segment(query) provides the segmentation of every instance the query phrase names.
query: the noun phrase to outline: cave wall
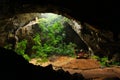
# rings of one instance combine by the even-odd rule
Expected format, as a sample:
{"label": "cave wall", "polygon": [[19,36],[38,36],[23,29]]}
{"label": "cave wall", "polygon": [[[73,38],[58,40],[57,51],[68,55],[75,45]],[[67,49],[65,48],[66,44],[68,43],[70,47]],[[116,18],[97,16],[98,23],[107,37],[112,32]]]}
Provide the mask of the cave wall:
{"label": "cave wall", "polygon": [[118,6],[117,1],[116,2],[112,1],[102,1],[104,0],[98,1],[91,1],[83,0],[79,1],[77,0],[71,1],[67,0],[63,1],[59,0],[40,0],[42,1],[36,0],[29,0],[31,1],[25,0],[14,0],[16,1],[10,0],[1,0],[0,3],[1,12],[0,13],[1,17],[0,17],[1,19],[10,17],[16,14],[30,12],[54,12],[60,14],[58,13],[62,14],[61,13],[65,15],[66,14],[67,14],[72,17],[80,21],[84,21],[95,25],[100,25],[102,27],[110,28],[110,26],[113,26],[118,24],[118,20],[115,19],[119,19],[119,10],[118,12],[119,8],[119,4]]}
{"label": "cave wall", "polygon": [[38,12],[51,12],[55,13],[60,14],[69,18],[73,18],[81,22],[82,23],[86,22],[92,25],[97,28],[107,30],[111,30],[114,34],[113,36],[115,40],[118,40],[119,32],[118,26],[120,26],[119,21],[120,16],[119,13],[119,5],[117,1],[102,1],[104,0],[98,1],[93,1],[83,0],[79,1],[77,0],[71,1],[67,0],[63,1],[59,0],[40,0],[42,1],[36,0],[29,0],[31,1],[25,0],[14,0],[16,1],[10,0],[1,0],[0,3],[0,10],[1,8],[0,15],[0,21],[6,19],[10,18],[17,14],[25,13]]}
{"label": "cave wall", "polygon": [[[71,19],[75,19],[76,21],[80,21],[83,26],[85,22],[86,22],[93,26],[95,28],[100,29],[100,33],[104,34],[102,35],[106,34],[106,31],[110,32],[110,34],[108,36],[112,36],[110,37],[111,38],[107,37],[109,39],[106,39],[106,36],[102,36],[103,42],[97,43],[95,44],[94,41],[97,41],[98,36],[93,32],[95,34],[91,35],[93,36],[89,35],[88,34],[86,38],[86,33],[83,33],[84,35],[83,34],[84,40],[90,45],[94,47],[91,48],[97,49],[93,45],[94,42],[95,46],[97,44],[101,44],[99,46],[103,47],[103,49],[106,48],[106,47],[112,51],[116,49],[117,47],[117,53],[119,50],[118,51],[119,46],[115,44],[119,44],[120,39],[118,37],[120,33],[118,27],[119,29],[119,16],[120,18],[119,11],[119,4],[118,6],[117,2],[111,1],[92,1],[82,0],[80,1],[76,0],[72,1],[64,0],[66,1],[56,0],[40,0],[42,1],[36,0],[29,0],[31,1],[26,0],[22,1],[24,0],[1,0],[0,3],[0,10],[1,8],[0,15],[0,35],[2,35],[1,40],[1,45],[5,45],[3,44],[2,44],[5,40],[3,39],[8,36],[5,36],[8,34],[4,33],[4,27],[6,24],[10,24],[5,29],[9,31],[16,27],[15,25],[23,25],[25,24],[24,21],[27,22],[29,18],[33,18],[31,17],[27,17],[25,16],[24,20],[21,15],[21,19],[19,18],[18,24],[13,24],[15,23],[13,22],[18,20],[12,20],[13,18],[17,18],[19,14],[26,13],[34,13],[38,12],[40,13],[47,12],[51,12],[59,14],[63,14],[62,15],[67,17]],[[94,38],[92,41],[89,39]],[[94,36],[95,37],[97,38],[95,40]],[[113,46],[109,48],[108,47],[110,46]],[[33,16],[35,15],[31,15],[29,16]],[[13,26],[14,25],[14,27],[10,27]],[[102,45],[105,44],[106,44],[107,45]],[[112,32],[112,35],[111,34]],[[114,39],[111,39],[112,38]],[[111,41],[112,40],[114,41]],[[105,40],[105,43],[104,42]]]}
{"label": "cave wall", "polygon": [[[115,42],[120,40],[118,39],[119,29],[119,25],[120,27],[119,21],[120,15],[119,9],[120,7],[119,2],[115,1],[107,1],[103,0],[97,1],[99,0],[94,1],[88,0],[90,1],[84,0],[63,0],[65,1],[59,0],[14,0],[0,0],[0,36],[3,36],[1,37],[0,38],[0,46],[4,45],[5,44],[1,44],[5,41],[4,38],[5,38],[7,34],[3,32],[5,27],[3,25],[8,23],[15,15],[23,13],[40,12],[51,12],[59,14],[61,14],[70,18],[76,19],[77,21],[81,21],[81,22],[83,25],[85,21],[86,22],[92,25],[96,28],[104,30],[106,33],[106,30],[109,30],[113,32],[113,36],[115,40],[116,41],[106,43],[104,43],[108,45],[104,45],[100,44],[103,49],[106,49],[106,47],[110,46],[110,48],[108,48],[113,51],[112,53],[114,53],[114,51],[112,50],[113,48],[119,50],[120,48],[120,46],[115,44],[120,44]],[[6,50],[2,48],[0,48],[0,64],[1,62],[0,71],[2,79],[6,79],[7,77],[10,79],[18,80],[21,79],[28,79],[33,80],[42,78],[44,80],[47,78],[53,79],[53,80],[57,78],[60,80],[78,80],[80,79],[79,75],[78,77],[70,75],[68,72],[60,71],[55,71],[49,67],[44,68],[39,66],[36,66],[29,64],[20,56],[16,55],[13,51]],[[12,28],[9,26],[8,25],[7,30],[9,30]],[[84,80],[83,76],[81,76],[81,80]],[[40,74],[43,75],[45,76],[40,76]],[[10,23],[9,25],[14,25]],[[21,75],[21,71],[22,73],[22,78]],[[89,39],[89,37],[86,38]]]}

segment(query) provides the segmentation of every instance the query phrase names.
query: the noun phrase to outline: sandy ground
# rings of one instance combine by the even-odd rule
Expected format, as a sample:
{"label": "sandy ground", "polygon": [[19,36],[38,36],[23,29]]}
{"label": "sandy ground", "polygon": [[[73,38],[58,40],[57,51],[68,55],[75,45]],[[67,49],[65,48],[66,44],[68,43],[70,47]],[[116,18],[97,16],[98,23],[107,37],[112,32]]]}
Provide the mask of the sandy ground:
{"label": "sandy ground", "polygon": [[102,68],[98,61],[94,59],[78,59],[66,56],[54,56],[50,57],[48,61],[44,63],[42,63],[41,64],[40,59],[31,59],[30,63],[34,64],[35,65],[48,66],[46,65],[52,64],[54,69],[57,70],[55,69],[59,69],[61,68],[65,70],[65,71],[69,71],[71,74],[75,73],[79,73],[83,74],[83,76],[87,79],[91,78],[92,80],[94,77],[94,80],[103,80],[105,78],[112,78],[116,77],[120,78],[120,68],[119,66],[113,67],[108,67]]}

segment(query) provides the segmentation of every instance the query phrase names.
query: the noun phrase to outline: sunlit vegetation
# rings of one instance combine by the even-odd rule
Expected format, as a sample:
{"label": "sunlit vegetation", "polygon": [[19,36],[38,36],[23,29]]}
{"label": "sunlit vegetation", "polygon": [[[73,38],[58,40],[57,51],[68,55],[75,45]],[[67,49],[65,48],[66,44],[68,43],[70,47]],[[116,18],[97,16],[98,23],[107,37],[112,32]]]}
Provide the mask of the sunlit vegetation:
{"label": "sunlit vegetation", "polygon": [[120,65],[120,62],[118,62],[110,60],[109,59],[107,56],[105,56],[101,58],[98,56],[94,55],[90,57],[93,59],[95,59],[99,61],[101,65],[101,66],[106,67],[115,66],[116,65]]}
{"label": "sunlit vegetation", "polygon": [[[77,44],[70,42],[66,42],[66,36],[70,34],[66,32],[65,26],[66,27],[65,23],[69,23],[68,24],[72,22],[71,20],[67,18],[60,15],[53,14],[49,13],[42,13],[38,19],[37,26],[33,25],[30,25],[33,27],[33,31],[31,30],[32,32],[29,31],[30,34],[25,33],[22,35],[27,35],[23,37],[23,36],[19,38],[19,40],[16,45],[12,44],[13,43],[8,43],[6,42],[5,48],[14,50],[17,54],[22,55],[25,59],[29,61],[34,58],[37,59],[39,59],[39,62],[43,62],[48,61],[48,58],[54,55],[57,56],[63,56],[76,57],[75,53],[75,49],[77,46]],[[91,56],[88,58],[95,59],[100,62],[100,63],[102,66],[106,66],[108,67],[112,65],[120,65],[120,62],[116,62],[111,60],[109,60],[107,56],[101,57],[94,55],[92,56]],[[15,46],[15,48],[12,47]]]}
{"label": "sunlit vegetation", "polygon": [[[70,21],[69,19],[60,15],[50,14],[45,14],[47,15],[41,14],[41,18],[38,19],[39,23],[38,22],[39,27],[39,31],[36,31],[36,33],[33,33],[35,34],[30,37],[32,38],[31,42],[26,39],[20,40],[17,44],[14,50],[16,52],[20,55],[22,55],[25,59],[29,61],[32,58],[41,58],[41,59],[46,61],[48,57],[50,57],[52,55],[61,55],[70,56],[74,56],[74,47],[77,45],[75,44],[71,42],[70,42],[66,44],[66,42],[64,42],[64,40],[66,36],[64,28],[65,27],[64,23]],[[31,52],[29,56],[27,55],[26,51],[28,47],[27,46],[29,45],[33,47],[29,48],[30,50],[31,48]],[[7,44],[5,47],[5,48],[10,49],[12,44]],[[32,45],[31,43],[32,41]]]}

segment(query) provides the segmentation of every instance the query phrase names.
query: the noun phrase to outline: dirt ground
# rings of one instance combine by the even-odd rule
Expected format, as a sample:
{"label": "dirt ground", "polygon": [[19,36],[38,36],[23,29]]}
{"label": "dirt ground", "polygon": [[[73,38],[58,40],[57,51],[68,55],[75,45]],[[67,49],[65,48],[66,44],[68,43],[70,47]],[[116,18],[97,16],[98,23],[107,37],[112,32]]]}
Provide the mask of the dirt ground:
{"label": "dirt ground", "polygon": [[86,79],[99,80],[104,80],[106,78],[112,78],[116,77],[120,79],[120,68],[119,66],[113,67],[102,67],[97,60],[93,59],[78,59],[66,56],[54,56],[50,57],[48,61],[44,63],[39,61],[41,60],[39,59],[31,59],[30,63],[34,64],[35,65],[48,66],[46,65],[52,64],[54,69],[56,70],[61,68],[65,70],[65,71],[69,71],[71,74],[76,73],[81,73]]}

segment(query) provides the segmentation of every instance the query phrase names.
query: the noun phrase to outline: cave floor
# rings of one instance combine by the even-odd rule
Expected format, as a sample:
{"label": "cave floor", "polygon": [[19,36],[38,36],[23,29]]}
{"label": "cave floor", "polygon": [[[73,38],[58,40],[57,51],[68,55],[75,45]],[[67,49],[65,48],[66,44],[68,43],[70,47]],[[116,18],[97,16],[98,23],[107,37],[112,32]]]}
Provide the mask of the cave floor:
{"label": "cave floor", "polygon": [[35,65],[46,66],[50,64],[54,65],[53,66],[54,71],[55,70],[62,69],[65,71],[69,71],[71,74],[78,73],[82,74],[86,79],[102,80],[105,78],[112,78],[116,77],[120,78],[120,68],[119,66],[109,67],[102,67],[97,60],[93,59],[78,59],[66,56],[52,56],[52,58],[51,56],[47,62],[42,62],[38,61],[41,59],[31,59],[30,62],[31,63]]}

